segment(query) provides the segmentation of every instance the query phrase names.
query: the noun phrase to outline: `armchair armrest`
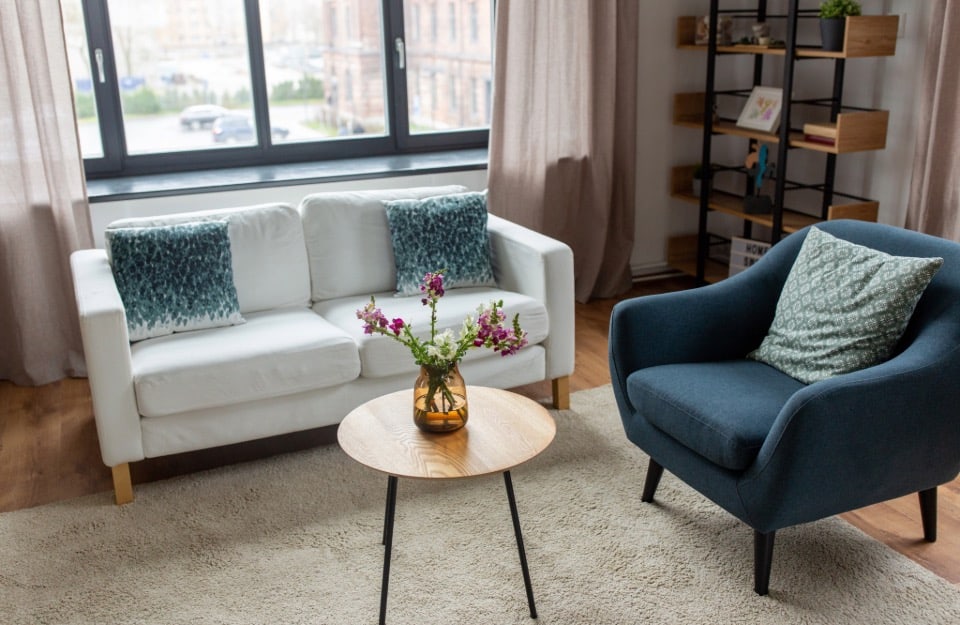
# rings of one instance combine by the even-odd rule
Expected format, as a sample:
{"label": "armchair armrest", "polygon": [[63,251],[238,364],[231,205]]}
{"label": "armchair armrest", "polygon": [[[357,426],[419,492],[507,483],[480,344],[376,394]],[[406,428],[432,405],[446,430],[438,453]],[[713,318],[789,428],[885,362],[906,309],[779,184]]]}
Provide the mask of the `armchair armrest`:
{"label": "armchair armrest", "polygon": [[139,417],[134,390],[129,339],[124,308],[105,251],[101,249],[78,250],[70,256],[81,332],[97,430],[104,464],[112,467],[144,458]]}
{"label": "armchair armrest", "polygon": [[547,310],[550,325],[548,338],[543,342],[546,349],[546,378],[555,379],[570,375],[574,368],[574,283],[572,250],[561,242],[491,214],[488,219],[488,229],[491,243],[493,268],[499,286],[504,289],[522,293],[543,302]]}
{"label": "armchair armrest", "polygon": [[[821,518],[937,486],[955,478],[960,470],[960,421],[956,413],[960,392],[955,380],[960,379],[960,349],[955,338],[947,340],[938,333],[929,333],[917,338],[903,353],[879,365],[812,384],[795,394],[781,411],[759,453],[756,463],[743,477],[739,490],[746,507],[765,517],[754,519],[758,527],[782,527]],[[803,502],[796,508],[788,502]]]}

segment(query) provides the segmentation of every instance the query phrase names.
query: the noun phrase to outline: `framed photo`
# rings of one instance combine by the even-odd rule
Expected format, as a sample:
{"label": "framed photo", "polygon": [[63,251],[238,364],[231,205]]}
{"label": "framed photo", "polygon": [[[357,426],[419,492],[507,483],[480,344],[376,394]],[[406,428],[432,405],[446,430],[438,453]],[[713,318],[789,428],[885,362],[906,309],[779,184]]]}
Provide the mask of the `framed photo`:
{"label": "framed photo", "polygon": [[752,91],[736,123],[738,127],[747,128],[769,133],[776,132],[779,124],[782,106],[783,90],[779,88],[755,86]]}

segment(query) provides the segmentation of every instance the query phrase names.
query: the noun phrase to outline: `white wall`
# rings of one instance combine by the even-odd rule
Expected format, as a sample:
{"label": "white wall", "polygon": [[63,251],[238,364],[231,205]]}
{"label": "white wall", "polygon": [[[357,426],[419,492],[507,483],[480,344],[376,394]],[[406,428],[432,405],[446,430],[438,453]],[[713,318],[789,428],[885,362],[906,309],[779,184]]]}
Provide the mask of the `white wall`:
{"label": "white wall", "polygon": [[[700,161],[701,137],[699,131],[672,126],[673,93],[703,90],[706,56],[702,51],[676,50],[675,43],[676,17],[705,12],[707,0],[636,0],[641,4],[638,70],[638,136],[635,244],[630,264],[636,276],[665,269],[667,237],[697,231],[696,206],[669,198],[670,167]],[[864,14],[906,14],[904,36],[898,40],[896,56],[876,59],[852,59],[847,61],[844,101],[852,105],[891,110],[886,150],[838,157],[837,188],[880,201],[880,221],[897,225],[903,223],[908,198],[916,124],[915,107],[929,21],[929,3],[906,0],[862,0]],[[462,184],[477,191],[486,187],[486,170],[247,190],[99,203],[90,206],[97,246],[102,244],[102,233],[107,223],[125,217],[234,206],[281,200],[296,205],[305,194],[322,190],[362,189],[449,184]],[[718,62],[718,80],[749,84],[749,61]],[[822,83],[818,88],[809,77],[813,65],[804,65],[804,90],[820,90],[821,97],[829,94],[832,69],[829,62],[803,61],[807,64],[822,63]],[[791,154],[790,173],[792,178],[804,162]],[[812,181],[822,178],[822,166],[810,165]],[[729,6],[755,6],[755,2],[729,0]],[[777,9],[777,2],[770,2],[771,12]]]}

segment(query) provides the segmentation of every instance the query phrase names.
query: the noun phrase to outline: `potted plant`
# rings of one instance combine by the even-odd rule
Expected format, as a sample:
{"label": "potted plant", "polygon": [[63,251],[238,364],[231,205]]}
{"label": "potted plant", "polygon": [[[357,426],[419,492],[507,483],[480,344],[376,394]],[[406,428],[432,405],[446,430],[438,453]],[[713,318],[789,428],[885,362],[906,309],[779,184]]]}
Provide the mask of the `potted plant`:
{"label": "potted plant", "polygon": [[861,5],[855,0],[827,0],[821,2],[819,11],[822,46],[824,50],[835,51],[843,50],[846,16],[861,16]]}

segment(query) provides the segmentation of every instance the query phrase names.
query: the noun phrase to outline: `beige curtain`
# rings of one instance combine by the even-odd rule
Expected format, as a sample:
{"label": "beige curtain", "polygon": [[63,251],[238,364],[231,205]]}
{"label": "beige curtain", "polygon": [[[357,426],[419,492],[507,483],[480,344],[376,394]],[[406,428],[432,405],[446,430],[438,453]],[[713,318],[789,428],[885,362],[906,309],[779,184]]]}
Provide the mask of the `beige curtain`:
{"label": "beige curtain", "polygon": [[931,26],[923,69],[921,97],[916,100],[919,117],[919,129],[912,175],[910,201],[907,212],[906,227],[960,242],[960,130],[960,73],[956,64],[960,56],[960,1],[932,0]]}
{"label": "beige curtain", "polygon": [[636,150],[636,114],[638,11],[636,0],[499,0],[497,8],[494,99],[489,152],[488,199],[491,212],[568,243],[574,252],[577,301],[618,295],[629,288],[631,279],[629,263],[633,245]]}
{"label": "beige curtain", "polygon": [[84,372],[78,325],[68,261],[71,251],[92,245],[81,156],[77,136],[59,0],[1,0],[0,5],[0,175],[0,369],[0,378],[24,385],[39,385]]}

